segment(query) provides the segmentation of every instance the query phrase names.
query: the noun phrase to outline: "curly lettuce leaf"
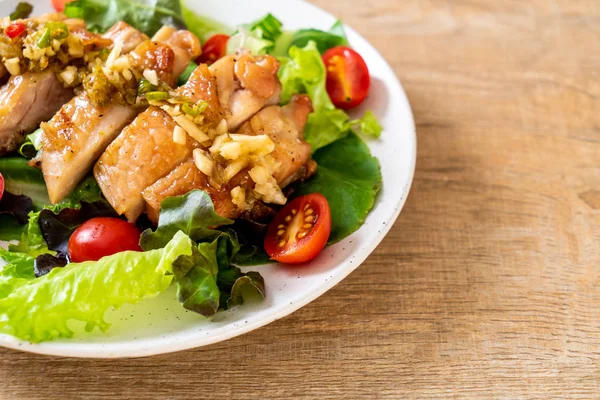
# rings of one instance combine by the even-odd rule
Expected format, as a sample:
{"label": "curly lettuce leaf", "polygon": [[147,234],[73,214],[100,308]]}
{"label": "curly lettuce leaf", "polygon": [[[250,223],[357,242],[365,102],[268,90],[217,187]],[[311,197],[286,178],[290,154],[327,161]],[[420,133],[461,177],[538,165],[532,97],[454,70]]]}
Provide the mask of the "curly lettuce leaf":
{"label": "curly lettuce leaf", "polygon": [[[155,232],[148,230],[144,232],[140,243],[143,249],[150,249],[160,245],[165,240],[169,240],[173,231],[183,231],[198,243],[191,257],[182,257],[175,262],[173,269],[177,290],[178,299],[185,308],[210,318],[218,311],[243,302],[244,297],[242,293],[247,293],[252,287],[259,288],[259,294],[264,294],[264,281],[261,288],[261,279],[254,274],[247,278],[232,262],[241,249],[237,233],[230,228],[213,229],[218,226],[230,225],[233,221],[221,217],[216,213],[210,196],[202,190],[195,190],[184,196],[169,198],[162,202],[158,226]],[[234,301],[230,301],[230,297],[235,297]]]}
{"label": "curly lettuce leaf", "polygon": [[28,255],[20,253],[12,253],[0,247],[0,258],[4,260],[4,265],[0,259],[0,300],[1,299],[7,296],[17,287],[26,284],[35,278],[33,268],[34,258]]}
{"label": "curly lettuce leaf", "polygon": [[381,132],[381,127],[372,113],[368,112],[360,119],[351,121],[344,111],[335,107],[331,101],[326,89],[326,69],[315,41],[311,41],[303,48],[292,46],[289,51],[289,58],[282,58],[279,75],[283,88],[281,98],[284,103],[289,101],[295,93],[307,93],[313,102],[314,112],[309,117],[305,129],[304,136],[306,141],[311,144],[313,153],[326,146],[347,136],[354,127],[367,136],[378,137]]}
{"label": "curly lettuce leaf", "polygon": [[212,242],[204,242],[193,248],[192,256],[188,257],[180,257],[173,265],[173,270],[177,287],[177,293],[178,299],[184,308],[208,317],[213,315],[218,311],[219,305],[220,293],[217,283],[217,278],[219,270],[217,255],[218,238]]}
{"label": "curly lettuce leaf", "polygon": [[331,208],[332,225],[331,234],[329,240],[330,244],[340,241],[358,229],[362,224],[374,204],[375,198],[382,185],[382,178],[378,160],[370,154],[369,148],[356,134],[350,133],[344,138],[339,140],[316,152],[313,157],[319,166],[316,175],[311,179],[296,186],[295,197],[316,192],[324,195],[327,199]]}
{"label": "curly lettuce leaf", "polygon": [[[154,297],[165,290],[173,280],[172,265],[179,257],[192,255],[192,242],[183,232],[177,232],[165,248],[144,252],[125,252],[106,257],[94,262],[74,263],[62,268],[54,269],[48,274],[34,280],[22,281],[6,296],[0,299],[0,331],[34,343],[62,337],[67,338],[74,336],[67,322],[72,319],[85,322],[87,332],[97,327],[104,332],[110,327],[104,319],[105,312],[112,307],[118,308],[126,303],[137,303],[144,299]],[[25,279],[16,277],[11,279]]]}
{"label": "curly lettuce leaf", "polygon": [[233,224],[232,220],[220,216],[214,211],[214,207],[211,199],[209,195],[203,191],[199,190],[194,190],[183,196],[169,197],[162,202],[159,217],[158,227],[154,232],[149,229],[143,232],[140,242],[141,247],[145,250],[156,249],[164,246],[173,236],[177,231],[182,231],[195,241],[212,239],[221,234],[221,232],[211,228],[219,226]]}
{"label": "curly lettuce leaf", "polygon": [[39,128],[27,136],[26,135],[26,139],[19,149],[19,153],[24,157],[30,159],[28,158],[33,158],[42,147],[43,129]]}
{"label": "curly lettuce leaf", "polygon": [[84,19],[91,30],[104,32],[117,22],[122,20],[151,37],[164,25],[169,25],[178,28],[186,28],[182,13],[180,1],[172,0],[77,0],[66,5],[64,12],[68,17]]}

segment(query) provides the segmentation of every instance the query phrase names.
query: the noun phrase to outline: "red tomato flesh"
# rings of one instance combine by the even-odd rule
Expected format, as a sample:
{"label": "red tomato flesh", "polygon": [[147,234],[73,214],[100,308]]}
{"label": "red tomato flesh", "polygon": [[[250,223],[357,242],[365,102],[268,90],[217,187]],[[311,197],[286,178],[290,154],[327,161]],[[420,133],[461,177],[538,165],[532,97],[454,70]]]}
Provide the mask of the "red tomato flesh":
{"label": "red tomato flesh", "polygon": [[5,184],[4,179],[1,173],[0,174],[0,200],[2,199],[5,187]]}
{"label": "red tomato flesh", "polygon": [[5,30],[6,35],[10,38],[12,39],[17,37],[21,35],[26,29],[25,25],[23,23],[17,22],[8,26]]}
{"label": "red tomato flesh", "polygon": [[268,232],[264,242],[265,249],[271,258],[281,263],[296,264],[310,261],[316,257],[326,245],[331,229],[331,216],[328,201],[322,194],[314,193],[296,198],[283,208],[269,226]]}
{"label": "red tomato flesh", "polygon": [[327,71],[326,89],[332,101],[336,107],[344,109],[350,109],[359,105],[363,102],[369,93],[370,85],[370,76],[368,68],[363,58],[355,51],[349,47],[341,46],[337,46],[327,51],[323,54],[323,58]]}
{"label": "red tomato flesh", "polygon": [[226,53],[229,36],[222,34],[216,34],[207,40],[202,47],[202,53],[196,60],[196,64],[211,64],[223,57]]}
{"label": "red tomato flesh", "polygon": [[70,2],[75,1],[73,0],[52,0],[52,4],[54,8],[57,12],[61,12],[64,11],[65,5]]}
{"label": "red tomato flesh", "polygon": [[141,232],[136,226],[125,221],[117,218],[100,217],[91,219],[82,224],[71,236],[68,243],[68,250],[69,256],[72,262],[96,261],[106,256],[125,251],[142,251],[139,243]]}

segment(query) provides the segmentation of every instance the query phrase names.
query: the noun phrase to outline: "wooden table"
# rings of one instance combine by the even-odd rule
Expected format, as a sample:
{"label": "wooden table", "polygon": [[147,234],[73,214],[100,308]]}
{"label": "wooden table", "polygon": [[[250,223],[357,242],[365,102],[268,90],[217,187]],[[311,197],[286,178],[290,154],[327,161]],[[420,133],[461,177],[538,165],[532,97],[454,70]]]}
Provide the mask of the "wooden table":
{"label": "wooden table", "polygon": [[340,16],[381,50],[402,80],[414,110],[419,142],[416,177],[408,202],[390,234],[360,269],[326,295],[290,316],[244,336],[206,348],[144,359],[112,361],[64,359],[0,350],[0,399],[134,399],[206,399],[451,398],[600,398],[600,3],[595,0],[526,1],[454,0],[312,0],[316,4]]}

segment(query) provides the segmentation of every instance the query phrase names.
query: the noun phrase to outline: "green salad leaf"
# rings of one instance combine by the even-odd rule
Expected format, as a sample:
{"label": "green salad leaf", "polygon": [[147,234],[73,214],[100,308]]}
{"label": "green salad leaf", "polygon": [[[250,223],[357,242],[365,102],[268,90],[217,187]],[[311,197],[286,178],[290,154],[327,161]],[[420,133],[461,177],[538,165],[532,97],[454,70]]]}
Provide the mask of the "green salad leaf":
{"label": "green salad leaf", "polygon": [[219,270],[217,258],[217,248],[219,239],[216,239],[212,242],[205,242],[193,247],[193,252],[191,256],[187,257],[180,257],[173,265],[173,270],[177,286],[177,293],[178,299],[183,306],[185,308],[205,316],[210,316],[215,314],[219,307],[220,292],[217,283],[217,278]]}
{"label": "green salad leaf", "polygon": [[182,231],[196,241],[211,239],[219,236],[221,232],[211,228],[214,227],[232,224],[232,220],[220,216],[214,211],[214,207],[211,199],[209,195],[203,191],[199,190],[194,190],[183,196],[169,197],[162,202],[159,217],[158,228],[154,232],[149,229],[143,232],[140,242],[141,247],[145,250],[156,249],[164,246],[173,236],[177,231]]}
{"label": "green salad leaf", "polygon": [[180,1],[174,0],[77,0],[66,5],[64,12],[68,17],[85,19],[89,29],[97,31],[104,32],[117,22],[122,20],[151,37],[164,25],[170,25],[177,28],[185,28],[186,26],[182,12]]}
{"label": "green salad leaf", "polygon": [[195,190],[183,196],[168,198],[162,202],[158,226],[155,232],[148,230],[143,233],[141,243],[142,249],[150,249],[160,245],[161,241],[168,240],[174,231],[182,231],[198,242],[191,256],[178,258],[173,267],[178,298],[182,305],[187,309],[208,317],[214,315],[218,310],[241,304],[245,298],[243,295],[253,291],[247,286],[255,287],[258,297],[264,294],[264,284],[260,275],[252,274],[249,278],[231,263],[241,249],[235,230],[224,227],[234,222],[216,215],[211,198],[205,191]]}
{"label": "green salad leaf", "polygon": [[44,179],[42,173],[39,169],[29,166],[27,160],[21,157],[5,157],[0,159],[0,172],[3,176],[5,181],[5,190],[15,195],[25,195],[32,199],[35,209],[41,209],[46,205],[50,204]]}
{"label": "green salad leaf", "polygon": [[303,29],[299,30],[293,34],[289,47],[294,46],[302,48],[306,46],[311,41],[315,42],[318,49],[321,54],[332,48],[337,46],[348,45],[348,41],[344,29],[343,24],[339,19],[328,32],[315,29]]}
{"label": "green salad leaf", "polygon": [[[0,247],[0,259],[3,259],[6,264],[0,266],[0,299],[6,297],[17,287],[27,283],[35,278],[33,267],[34,258],[28,255],[20,253],[13,253]],[[0,260],[0,264],[2,264],[2,260]]]}
{"label": "green salad leaf", "polygon": [[26,139],[19,149],[19,154],[26,158],[33,158],[42,147],[43,129],[39,128],[27,136],[26,135]]}
{"label": "green salad leaf", "polygon": [[[218,33],[230,35],[234,31],[231,28],[219,22],[204,16],[197,15],[190,9],[183,4],[182,7],[182,14],[188,30],[195,34],[203,43],[209,39],[213,35]],[[186,0],[190,2],[194,0]]]}
{"label": "green salad leaf", "polygon": [[24,232],[27,226],[19,223],[17,221],[13,216],[9,215],[0,215],[0,241],[4,241],[19,240]]}
{"label": "green salad leaf", "polygon": [[383,128],[382,127],[375,116],[371,111],[367,111],[360,120],[356,120],[350,121],[350,125],[357,131],[362,134],[369,137],[375,138],[379,138]]}
{"label": "green salad leaf", "polygon": [[[18,283],[7,295],[0,299],[0,331],[22,339],[37,342],[63,337],[73,337],[73,332],[68,325],[68,321],[72,319],[85,322],[87,331],[92,331],[96,326],[105,332],[110,325],[104,320],[104,313],[111,307],[117,308],[126,303],[135,304],[144,299],[154,297],[165,290],[173,280],[172,265],[179,257],[192,255],[192,242],[183,232],[177,232],[165,248],[143,252],[125,252],[106,257],[96,262],[72,263],[63,268],[54,269],[48,274],[34,280],[16,276],[16,271],[8,280],[9,285],[11,281]],[[2,270],[9,268],[14,270],[18,267],[14,261]]]}
{"label": "green salad leaf", "polygon": [[374,204],[375,198],[382,185],[382,178],[378,160],[370,154],[369,148],[356,134],[350,133],[345,137],[317,151],[313,157],[319,165],[315,176],[309,180],[296,186],[295,197],[306,194],[315,193],[322,193],[327,199],[331,208],[332,226],[329,243],[335,243],[347,237],[361,226]]}

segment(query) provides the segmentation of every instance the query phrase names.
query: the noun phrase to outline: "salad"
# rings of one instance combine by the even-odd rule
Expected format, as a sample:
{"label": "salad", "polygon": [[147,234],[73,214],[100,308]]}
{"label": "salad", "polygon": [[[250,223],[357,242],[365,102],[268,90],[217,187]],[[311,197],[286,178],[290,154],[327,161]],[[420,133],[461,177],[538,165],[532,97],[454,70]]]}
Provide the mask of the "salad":
{"label": "salad", "polygon": [[344,239],[362,225],[382,185],[380,167],[364,141],[378,138],[383,130],[371,112],[352,120],[346,112],[361,104],[369,94],[370,76],[365,60],[349,45],[340,20],[327,31],[308,28],[290,32],[273,14],[234,28],[197,15],[175,0],[52,0],[56,13],[31,18],[32,6],[22,2],[0,25],[0,332],[34,342],[73,337],[69,320],[83,321],[88,331],[110,328],[104,317],[106,310],[157,296],[173,284],[182,307],[205,317],[267,295],[259,266],[274,261],[295,269],[317,257],[324,247]]}

